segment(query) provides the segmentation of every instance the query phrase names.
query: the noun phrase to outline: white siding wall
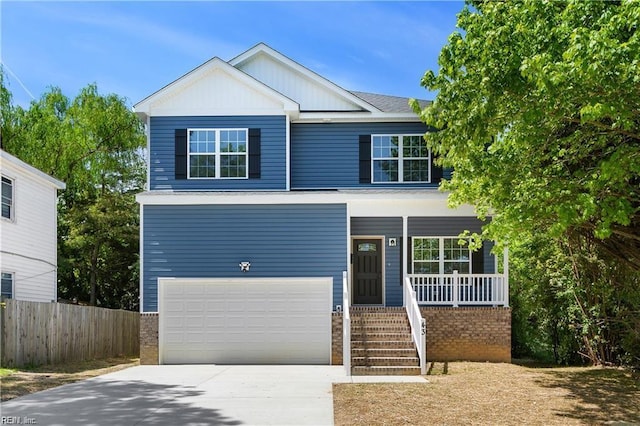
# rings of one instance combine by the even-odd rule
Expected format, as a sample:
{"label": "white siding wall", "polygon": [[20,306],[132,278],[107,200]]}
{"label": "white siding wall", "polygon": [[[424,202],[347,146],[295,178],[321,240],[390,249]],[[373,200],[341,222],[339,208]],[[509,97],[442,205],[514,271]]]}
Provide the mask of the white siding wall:
{"label": "white siding wall", "polygon": [[57,189],[50,183],[7,161],[1,161],[0,172],[5,176],[14,179],[14,217],[12,222],[0,217],[0,267],[3,272],[14,273],[14,299],[49,302],[57,299],[57,275],[56,271],[57,259],[57,213],[56,209],[57,199]]}
{"label": "white siding wall", "polygon": [[292,70],[287,66],[264,54],[258,56],[238,67],[241,70],[299,103],[301,110],[314,111],[351,111],[361,109],[357,105],[337,95],[334,89],[323,87],[318,83],[313,82],[309,77]]}

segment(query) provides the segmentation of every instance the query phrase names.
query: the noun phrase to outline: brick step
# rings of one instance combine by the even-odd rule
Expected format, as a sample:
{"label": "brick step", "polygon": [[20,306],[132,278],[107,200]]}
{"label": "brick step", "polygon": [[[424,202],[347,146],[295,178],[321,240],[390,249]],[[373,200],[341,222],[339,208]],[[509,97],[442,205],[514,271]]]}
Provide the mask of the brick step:
{"label": "brick step", "polygon": [[370,326],[377,327],[401,327],[410,328],[410,324],[406,320],[402,321],[392,320],[385,320],[383,321],[352,321],[351,323],[352,327],[366,327]]}
{"label": "brick step", "polygon": [[352,340],[371,341],[412,341],[410,333],[402,332],[388,332],[380,331],[378,332],[366,333],[356,332],[352,332],[351,336]]}
{"label": "brick step", "polygon": [[352,326],[351,329],[352,333],[359,333],[363,334],[368,333],[391,332],[410,334],[412,330],[407,325],[397,324],[392,324],[390,325],[370,325]]}
{"label": "brick step", "polygon": [[416,357],[417,353],[413,346],[409,348],[352,348],[351,353],[352,357],[361,357],[365,356],[374,357]]}
{"label": "brick step", "polygon": [[402,366],[398,367],[386,366],[353,366],[352,369],[352,375],[360,376],[371,375],[421,375],[420,367],[410,367]]}
{"label": "brick step", "polygon": [[368,307],[364,306],[354,306],[350,306],[350,311],[358,313],[395,313],[402,312],[402,313],[406,312],[406,308],[402,307],[376,307],[372,306]]}
{"label": "brick step", "polygon": [[362,356],[360,357],[352,357],[352,366],[383,366],[398,367],[403,366],[412,367],[419,366],[419,359],[416,357],[382,357]]}
{"label": "brick step", "polygon": [[385,341],[379,340],[378,341],[372,340],[352,340],[351,345],[352,351],[358,349],[416,349],[412,340],[389,340]]}

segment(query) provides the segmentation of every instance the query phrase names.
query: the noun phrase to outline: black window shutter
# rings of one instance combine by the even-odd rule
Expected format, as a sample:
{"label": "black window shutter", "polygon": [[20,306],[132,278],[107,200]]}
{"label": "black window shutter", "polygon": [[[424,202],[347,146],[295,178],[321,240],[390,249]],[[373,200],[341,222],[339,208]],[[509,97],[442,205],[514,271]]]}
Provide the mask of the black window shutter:
{"label": "black window shutter", "polygon": [[261,176],[261,130],[262,129],[258,128],[249,129],[248,139],[249,137],[249,179],[259,179]]}
{"label": "black window shutter", "polygon": [[471,273],[484,273],[484,246],[477,250],[471,253],[471,269],[472,267]]}
{"label": "black window shutter", "polygon": [[371,135],[359,135],[359,183],[371,183]]}
{"label": "black window shutter", "polygon": [[187,129],[175,129],[175,179],[187,179]]}
{"label": "black window shutter", "polygon": [[432,152],[431,167],[431,183],[439,183],[442,179],[443,175],[443,171],[442,167],[436,165],[435,162],[435,158]]}

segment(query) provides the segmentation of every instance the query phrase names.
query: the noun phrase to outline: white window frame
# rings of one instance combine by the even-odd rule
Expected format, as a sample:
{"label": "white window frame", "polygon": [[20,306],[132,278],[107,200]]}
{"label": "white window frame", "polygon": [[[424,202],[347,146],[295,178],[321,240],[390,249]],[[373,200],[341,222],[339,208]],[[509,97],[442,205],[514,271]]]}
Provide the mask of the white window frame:
{"label": "white window frame", "polygon": [[[424,134],[412,134],[371,134],[371,182],[374,184],[410,184],[431,183],[431,153],[430,149],[427,150],[428,154],[427,157],[404,157],[404,137],[419,137],[423,138]],[[427,160],[428,168],[427,174],[428,174],[427,180],[423,181],[404,181],[404,160]],[[374,152],[374,137],[399,137],[398,153],[398,157],[375,157]],[[374,164],[376,160],[383,161],[398,161],[398,181],[375,181],[375,169]]]}
{"label": "white window frame", "polygon": [[[445,263],[464,263],[464,261],[456,260],[451,260],[449,261],[445,260],[445,249],[444,240],[460,240],[461,238],[457,236],[454,237],[450,236],[412,236],[411,252],[412,256],[411,261],[411,268],[412,274],[416,273],[415,270],[416,262],[421,263],[437,263],[434,261],[424,261],[420,260],[416,261],[415,256],[415,244],[417,239],[430,239],[439,241],[438,267],[439,271],[438,274],[445,274]],[[469,253],[468,260],[468,273],[472,274],[472,253],[467,243],[467,249]],[[463,238],[463,239],[467,240],[469,239]],[[457,271],[463,273],[465,272]]]}
{"label": "white window frame", "polygon": [[[15,205],[16,207],[15,198],[15,179],[5,175],[1,175],[2,180],[6,179],[6,180],[10,181],[11,189],[10,217],[6,217],[0,213],[0,217],[4,220],[13,222],[15,219]],[[4,182],[0,182],[0,185],[5,185]],[[4,205],[4,200],[1,200],[2,205]],[[1,205],[0,208],[1,211]]]}
{"label": "white window frame", "polygon": [[[249,128],[187,128],[187,179],[194,180],[230,180],[249,179]],[[220,136],[221,131],[244,131],[246,135],[246,148],[245,152],[229,153],[221,153],[220,146],[221,141]],[[190,149],[191,144],[190,137],[190,131],[211,131],[215,132],[215,137],[214,152],[200,152],[192,153]],[[191,157],[197,155],[206,155],[215,157],[215,177],[203,177],[191,176]],[[221,158],[224,156],[232,156],[245,156],[245,176],[221,177]]]}
{"label": "white window frame", "polygon": [[[15,273],[11,272],[2,271],[0,275],[4,275],[6,274],[10,276],[11,282],[11,296],[7,298],[14,299],[15,299]],[[0,296],[2,297],[6,297],[7,296]],[[4,278],[1,276],[0,276],[0,278]],[[1,291],[1,287],[0,290]]]}

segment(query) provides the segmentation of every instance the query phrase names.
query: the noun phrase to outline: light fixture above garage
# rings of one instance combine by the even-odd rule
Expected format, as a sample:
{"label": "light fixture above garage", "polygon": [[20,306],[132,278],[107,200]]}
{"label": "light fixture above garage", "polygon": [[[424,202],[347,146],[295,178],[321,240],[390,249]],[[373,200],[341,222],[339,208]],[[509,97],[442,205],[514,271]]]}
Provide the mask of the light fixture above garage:
{"label": "light fixture above garage", "polygon": [[244,262],[240,262],[239,265],[241,272],[248,272],[250,268],[251,264],[249,261],[242,261]]}

